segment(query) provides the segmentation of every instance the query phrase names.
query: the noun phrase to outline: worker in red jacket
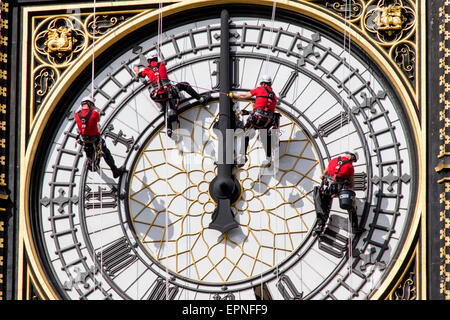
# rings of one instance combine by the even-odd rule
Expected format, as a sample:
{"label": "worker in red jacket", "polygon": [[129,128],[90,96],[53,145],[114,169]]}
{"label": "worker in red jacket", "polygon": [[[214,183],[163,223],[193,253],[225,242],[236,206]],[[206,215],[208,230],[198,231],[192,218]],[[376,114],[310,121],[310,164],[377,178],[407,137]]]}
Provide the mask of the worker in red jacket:
{"label": "worker in red jacket", "polygon": [[[253,109],[251,113],[245,110],[241,110],[240,114],[249,115],[245,124],[244,129],[267,129],[267,141],[263,141],[263,145],[266,153],[266,160],[264,166],[271,166],[271,134],[269,129],[274,126],[277,127],[279,119],[276,116],[275,111],[277,103],[277,97],[272,88],[272,78],[268,75],[261,76],[259,83],[261,85],[247,92],[235,93],[228,93],[229,98],[246,99],[255,98]],[[246,134],[245,141],[245,155],[247,152],[250,137]],[[244,161],[238,159],[238,166],[243,166],[247,160],[246,155]]]}
{"label": "worker in red jacket", "polygon": [[[192,97],[198,100],[200,104],[206,104],[207,98],[198,94],[191,86],[188,82],[179,82],[174,85],[173,86],[168,76],[166,66],[163,61],[158,61],[158,56],[156,52],[151,52],[147,58],[148,65],[140,72],[139,66],[133,66],[137,78],[147,78],[150,84],[149,90],[151,99],[157,103],[161,111],[164,112],[168,106],[167,114],[169,119],[168,121],[169,125],[177,119],[177,114],[176,105],[171,101],[179,98],[179,92],[183,91],[187,93]],[[168,130],[172,131],[171,124],[169,126]]]}
{"label": "worker in red jacket", "polygon": [[[333,198],[339,196],[342,190],[352,190],[354,187],[354,168],[353,163],[358,160],[358,153],[354,151],[353,152],[347,151],[342,155],[331,159],[328,165],[324,170],[321,176],[322,182],[319,192],[320,194],[314,196],[317,216],[317,223],[314,229],[314,233],[321,233],[322,232],[329,217],[329,213]],[[352,228],[353,234],[358,234],[362,231],[358,227],[356,209],[353,204],[348,210],[350,215],[350,221]]]}
{"label": "worker in red jacket", "polygon": [[83,145],[89,164],[88,169],[92,171],[96,171],[95,164],[93,160],[95,149],[100,144],[103,155],[106,162],[112,171],[114,178],[119,177],[124,171],[124,167],[117,168],[114,160],[109,149],[106,146],[105,140],[102,138],[98,128],[98,123],[100,120],[100,115],[95,106],[94,100],[90,97],[84,97],[81,102],[81,109],[75,112],[75,119],[77,124],[79,136],[79,142]]}

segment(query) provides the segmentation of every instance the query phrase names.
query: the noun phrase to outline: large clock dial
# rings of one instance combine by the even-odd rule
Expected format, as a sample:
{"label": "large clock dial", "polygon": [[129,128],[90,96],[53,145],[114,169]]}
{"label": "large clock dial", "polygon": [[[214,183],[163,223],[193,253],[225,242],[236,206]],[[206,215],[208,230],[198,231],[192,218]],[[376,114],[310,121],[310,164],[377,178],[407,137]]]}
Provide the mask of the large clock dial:
{"label": "large clock dial", "polygon": [[[282,115],[279,136],[279,148],[274,150],[277,165],[270,169],[260,166],[265,154],[258,133],[250,140],[247,164],[232,171],[241,187],[241,193],[231,208],[238,227],[224,234],[208,227],[216,204],[209,192],[209,185],[217,174],[217,156],[220,142],[214,128],[219,112],[220,19],[200,19],[185,25],[165,29],[160,50],[173,81],[188,81],[199,93],[211,93],[211,101],[204,106],[187,97],[181,100],[178,131],[171,139],[165,134],[163,116],[149,96],[147,83],[137,81],[132,70],[145,54],[155,49],[157,34],[131,47],[96,76],[94,97],[102,113],[102,133],[117,163],[126,167],[128,172],[116,180],[103,162],[100,173],[88,171],[81,147],[74,148],[77,130],[72,116],[61,121],[56,135],[47,151],[39,194],[39,215],[36,219],[47,264],[63,298],[80,299],[337,299],[370,298],[386,276],[401,248],[415,208],[414,157],[415,148],[408,120],[393,89],[373,65],[368,65],[357,47],[345,51],[342,40],[298,20],[274,20],[244,16],[231,10],[230,63],[232,67],[232,87],[236,92],[255,88],[260,74],[271,74],[274,80],[273,87],[279,98],[278,112]],[[320,183],[320,174],[330,159],[348,149],[355,149],[361,154],[355,170],[359,221],[365,232],[356,238],[349,227],[348,216],[335,199],[325,235],[317,238],[311,231],[316,219],[312,189]],[[78,108],[81,97],[91,93],[89,84],[67,113],[72,114]],[[236,101],[235,110],[251,108],[252,101]]]}

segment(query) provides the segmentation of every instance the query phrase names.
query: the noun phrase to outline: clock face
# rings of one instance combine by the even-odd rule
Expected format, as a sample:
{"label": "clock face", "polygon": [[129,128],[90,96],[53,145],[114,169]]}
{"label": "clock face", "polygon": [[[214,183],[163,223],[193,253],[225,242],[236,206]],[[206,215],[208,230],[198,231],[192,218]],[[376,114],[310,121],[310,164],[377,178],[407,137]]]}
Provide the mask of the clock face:
{"label": "clock face", "polygon": [[[247,164],[232,171],[242,188],[239,197],[232,205],[232,211],[239,226],[224,235],[209,227],[216,204],[209,193],[210,183],[217,174],[219,139],[213,127],[219,116],[219,93],[220,19],[200,19],[194,22],[165,30],[161,49],[171,80],[176,82],[187,81],[200,93],[211,93],[211,99],[205,107],[186,95],[180,102],[179,126],[172,138],[166,136],[162,114],[149,96],[148,83],[135,80],[132,69],[145,54],[155,49],[156,35],[137,44],[143,51],[131,47],[96,76],[94,98],[102,113],[101,131],[117,165],[126,167],[127,173],[116,180],[102,159],[100,172],[88,172],[82,148],[76,144],[76,126],[73,116],[82,97],[90,94],[89,83],[61,122],[44,158],[36,223],[42,244],[43,258],[62,297],[66,299],[365,299],[370,297],[384,279],[402,247],[415,208],[414,143],[408,121],[391,86],[366,60],[356,48],[345,50],[342,42],[297,21],[275,21],[232,14],[231,43],[232,87],[234,91],[247,91],[257,86],[260,74],[272,74],[273,88],[280,101],[277,111],[282,115],[279,132],[279,146],[273,150],[275,164],[271,170],[260,166],[265,157],[258,132],[250,139]],[[349,149],[357,150],[360,158],[355,167],[355,175],[358,219],[365,232],[356,238],[349,229],[348,214],[340,208],[338,199],[334,199],[328,227],[321,238],[311,233],[316,220],[312,189],[320,183],[320,174],[330,159]],[[234,110],[251,109],[252,101],[235,101]]]}

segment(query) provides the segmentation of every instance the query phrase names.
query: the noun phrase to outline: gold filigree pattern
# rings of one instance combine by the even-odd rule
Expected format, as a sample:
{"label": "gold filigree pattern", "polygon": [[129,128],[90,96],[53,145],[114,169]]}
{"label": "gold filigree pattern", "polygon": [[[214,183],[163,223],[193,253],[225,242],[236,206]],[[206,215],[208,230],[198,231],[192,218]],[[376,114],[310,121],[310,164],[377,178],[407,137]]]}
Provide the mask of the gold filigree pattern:
{"label": "gold filigree pattern", "polygon": [[325,2],[325,6],[340,15],[346,19],[351,20],[359,19],[363,12],[364,6],[363,1],[359,0],[349,0],[345,2],[341,0],[335,0],[333,1],[329,1]]}
{"label": "gold filigree pattern", "polygon": [[126,20],[141,11],[117,12],[109,12],[98,12],[95,16],[95,24],[93,21],[94,15],[90,13],[88,14],[68,14],[48,16],[36,16],[33,20],[35,24],[33,35],[33,57],[31,64],[31,69],[33,70],[32,81],[34,88],[30,88],[32,94],[30,97],[30,124],[34,120],[34,116],[38,111],[45,98],[53,87],[59,80],[67,68],[77,60],[88,48],[93,43],[94,39],[99,39],[113,30]]}
{"label": "gold filigree pattern", "polygon": [[416,59],[415,48],[414,44],[408,41],[398,43],[392,47],[390,53],[391,57],[395,62],[401,69],[410,81],[414,83],[415,79],[415,71]]}
{"label": "gold filigree pattern", "polygon": [[100,38],[113,28],[117,26],[121,23],[126,20],[126,18],[131,14],[121,14],[117,15],[107,14],[103,14],[95,15],[95,20],[93,14],[87,17],[85,21],[85,29],[90,37]]}
{"label": "gold filigree pattern", "polygon": [[380,0],[376,1],[371,1],[368,3],[367,10],[364,16],[364,20],[367,31],[379,42],[383,44],[396,42],[403,39],[407,39],[414,30],[415,24],[415,14],[413,9],[404,4],[402,0]]}
{"label": "gold filigree pattern", "polygon": [[81,22],[74,17],[66,16],[57,17],[45,20],[37,27],[35,44],[36,48],[37,58],[43,62],[59,68],[66,67],[85,49],[87,48],[88,43],[84,31],[79,27]]}
{"label": "gold filigree pattern", "polygon": [[55,83],[58,76],[58,72],[56,68],[53,68],[49,66],[42,66],[44,67],[37,68],[35,74],[34,82],[35,86],[36,101],[38,104],[42,103],[43,97],[45,97],[49,90]]}
{"label": "gold filigree pattern", "polygon": [[403,276],[399,281],[392,291],[388,296],[386,300],[417,300],[417,288],[416,259],[417,255],[414,255],[411,260],[409,266]]}
{"label": "gold filigree pattern", "polygon": [[[236,177],[241,183],[242,192],[232,209],[240,227],[219,237],[215,230],[207,228],[216,205],[209,194],[209,186],[216,173],[214,149],[211,144],[218,140],[212,132],[213,125],[218,116],[218,107],[215,113],[209,108],[197,107],[182,114],[180,128],[187,128],[186,134],[182,134],[178,145],[163,145],[165,132],[161,129],[150,139],[139,157],[130,180],[129,199],[131,219],[141,242],[158,262],[180,275],[199,281],[213,281],[220,278],[222,282],[244,280],[269,271],[293,253],[303,241],[314,222],[315,214],[311,191],[306,187],[319,182],[312,179],[314,175],[319,175],[320,170],[313,145],[296,122],[286,116],[282,117],[281,129],[284,133],[280,148],[279,172],[275,175],[262,176],[259,160],[265,159],[263,149],[257,138],[250,140],[248,155],[249,161],[244,167],[237,170]],[[186,145],[194,147],[186,151]],[[194,120],[203,119],[202,123]]]}
{"label": "gold filigree pattern", "polygon": [[[416,49],[415,45],[417,33],[418,8],[416,1],[410,0],[302,0],[327,9],[331,14],[339,16],[345,24],[346,28],[357,30],[365,37],[372,40],[375,44],[383,49],[392,63],[406,78],[414,89],[417,83],[415,78],[417,68]],[[347,35],[348,29],[344,30],[344,41],[351,41]]]}

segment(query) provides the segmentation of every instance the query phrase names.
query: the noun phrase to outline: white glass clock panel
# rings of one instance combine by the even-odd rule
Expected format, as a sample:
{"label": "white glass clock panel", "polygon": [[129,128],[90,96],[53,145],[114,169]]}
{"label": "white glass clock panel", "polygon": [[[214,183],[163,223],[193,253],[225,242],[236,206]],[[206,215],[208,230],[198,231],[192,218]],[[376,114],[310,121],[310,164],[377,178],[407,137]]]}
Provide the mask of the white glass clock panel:
{"label": "white glass clock panel", "polygon": [[[389,266],[407,222],[411,205],[411,162],[405,125],[392,95],[370,70],[340,44],[315,31],[290,23],[245,17],[232,17],[231,47],[239,72],[234,90],[249,90],[255,87],[261,74],[271,74],[274,80],[273,87],[280,99],[280,111],[283,115],[280,133],[279,170],[273,177],[260,175],[261,170],[254,158],[263,159],[257,135],[250,142],[249,150],[256,155],[237,174],[244,192],[233,208],[240,226],[225,239],[217,232],[207,228],[215,205],[205,188],[216,172],[214,162],[218,139],[210,128],[217,117],[217,102],[187,110],[181,115],[181,129],[188,128],[196,134],[171,140],[165,135],[159,110],[150,99],[144,84],[133,80],[132,68],[140,59],[130,50],[113,62],[95,78],[95,104],[104,112],[101,123],[106,142],[118,165],[126,164],[130,176],[121,180],[119,185],[103,161],[101,174],[86,171],[85,158],[75,140],[76,130],[73,117],[65,118],[49,150],[40,198],[42,236],[54,275],[70,298],[146,299],[155,296],[169,272],[173,298],[180,299],[223,297],[228,292],[238,298],[255,298],[255,288],[263,282],[275,300],[287,298],[281,287],[295,288],[303,298],[328,299],[331,293],[339,299],[356,298],[347,287],[360,293],[359,298],[368,297],[387,272],[379,263],[366,263],[354,257],[331,255],[319,248],[319,242],[310,232],[314,222],[312,188],[319,183],[320,173],[330,158],[347,149],[357,149],[360,156],[355,172],[372,173],[365,189],[356,192],[360,204],[370,204],[366,213],[360,205],[358,212],[368,230],[358,242],[360,253],[375,257],[380,251],[382,256],[373,260]],[[177,40],[164,42],[160,49],[167,62],[170,78],[175,81],[187,81],[199,92],[212,92],[213,98],[218,98],[217,79],[219,43],[219,19],[208,19],[165,31],[162,38]],[[334,129],[327,134],[317,134],[319,128],[347,109],[352,111],[334,122]],[[344,221],[348,218],[334,200],[332,214]],[[122,264],[107,250],[112,248],[129,256]],[[81,97],[91,94],[89,85],[70,110],[70,115],[78,108]],[[157,43],[154,37],[139,44],[146,51]],[[400,175],[405,178],[391,183],[382,177]],[[204,146],[201,153],[189,152],[193,146]],[[240,108],[251,108],[247,101],[239,101]],[[344,237],[350,237],[349,233],[339,228]],[[376,197],[377,192],[391,196]],[[153,214],[157,223],[148,220]],[[378,243],[389,243],[381,249]],[[142,211],[148,216],[141,221]],[[103,272],[93,269],[96,264]]]}

